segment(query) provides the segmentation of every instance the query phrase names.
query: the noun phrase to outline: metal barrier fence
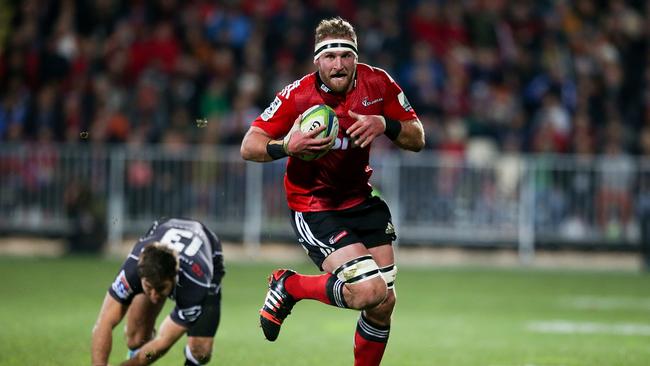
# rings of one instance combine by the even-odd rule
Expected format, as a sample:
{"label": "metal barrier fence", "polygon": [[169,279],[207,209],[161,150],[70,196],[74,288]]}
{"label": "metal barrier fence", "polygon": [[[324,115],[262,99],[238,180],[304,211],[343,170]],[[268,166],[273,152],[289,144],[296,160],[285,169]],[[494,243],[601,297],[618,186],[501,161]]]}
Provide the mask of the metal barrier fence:
{"label": "metal barrier fence", "polygon": [[[179,148],[152,146],[138,148],[76,145],[3,144],[0,148],[0,233],[24,232],[49,235],[68,235],[94,223],[104,228],[109,243],[117,243],[126,235],[140,235],[155,218],[162,216],[187,216],[202,220],[223,237],[244,242],[253,255],[259,243],[272,240],[293,240],[283,189],[284,160],[265,164],[247,163],[240,158],[238,148],[195,147]],[[433,152],[412,153],[388,151],[373,152],[373,185],[390,205],[401,244],[488,246],[518,246],[523,262],[531,258],[535,245],[600,245],[616,247],[634,247],[639,245],[642,231],[650,211],[650,164],[628,156],[606,156],[590,157],[545,155],[541,156],[504,155],[481,164],[442,156]]]}

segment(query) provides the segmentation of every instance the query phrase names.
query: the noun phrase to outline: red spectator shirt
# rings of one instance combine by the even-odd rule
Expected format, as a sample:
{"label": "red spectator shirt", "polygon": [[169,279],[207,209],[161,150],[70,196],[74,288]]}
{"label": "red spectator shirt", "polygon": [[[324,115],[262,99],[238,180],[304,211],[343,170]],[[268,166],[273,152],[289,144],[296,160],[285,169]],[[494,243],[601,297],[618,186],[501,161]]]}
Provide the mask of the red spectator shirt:
{"label": "red spectator shirt", "polygon": [[335,110],[339,121],[339,132],[333,148],[321,158],[311,161],[306,161],[293,157],[288,158],[284,183],[288,204],[293,211],[306,212],[347,209],[360,203],[369,197],[372,188],[369,182],[372,171],[369,165],[370,146],[363,148],[353,147],[346,131],[356,121],[348,115],[348,110],[364,115],[382,115],[389,119],[401,121],[417,119],[417,115],[410,105],[403,92],[394,80],[383,70],[364,64],[358,64],[353,89],[346,94],[334,93],[320,80],[317,72],[308,75],[290,84],[277,94],[274,102],[251,124],[262,129],[274,139],[280,139],[288,133],[298,115],[315,104],[326,104]]}

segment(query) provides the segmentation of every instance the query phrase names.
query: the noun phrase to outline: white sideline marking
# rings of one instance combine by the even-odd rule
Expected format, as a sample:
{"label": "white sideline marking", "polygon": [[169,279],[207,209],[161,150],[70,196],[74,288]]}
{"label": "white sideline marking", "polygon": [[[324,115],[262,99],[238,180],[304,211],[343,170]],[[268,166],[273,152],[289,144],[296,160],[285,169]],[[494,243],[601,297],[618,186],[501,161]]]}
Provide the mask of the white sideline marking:
{"label": "white sideline marking", "polygon": [[554,320],[550,321],[538,321],[527,323],[527,329],[534,332],[547,333],[554,333],[573,334],[577,333],[584,334],[607,334],[633,336],[650,336],[650,324],[636,323],[616,323],[612,324],[591,322],[577,322],[565,320]]}
{"label": "white sideline marking", "polygon": [[561,300],[562,305],[574,308],[581,309],[617,310],[635,310],[650,311],[650,298],[620,297],[608,297],[586,296],[578,296],[576,297],[568,297]]}

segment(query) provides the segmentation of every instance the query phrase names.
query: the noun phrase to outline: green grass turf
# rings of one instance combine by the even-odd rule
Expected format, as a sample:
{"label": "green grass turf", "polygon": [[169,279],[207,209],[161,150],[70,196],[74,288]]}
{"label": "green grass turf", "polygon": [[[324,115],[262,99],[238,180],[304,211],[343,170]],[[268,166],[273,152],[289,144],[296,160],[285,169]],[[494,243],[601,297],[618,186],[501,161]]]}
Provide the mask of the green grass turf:
{"label": "green grass turf", "polygon": [[[466,268],[410,268],[402,265],[398,277],[398,301],[389,346],[382,365],[499,366],[647,366],[650,361],[650,276],[636,273]],[[107,287],[117,272],[120,262],[92,258],[36,259],[4,257],[0,262],[0,365],[90,365],[89,347],[92,327]],[[227,274],[224,280],[222,319],[216,338],[211,365],[352,365],[352,340],[357,315],[355,311],[332,308],[312,301],[303,301],[296,306],[275,343],[265,341],[258,326],[258,310],[264,297],[266,277],[276,265],[260,263],[253,264],[227,263]],[[532,332],[528,327],[529,322],[555,320],[611,325],[632,324],[647,330],[644,334],[623,335],[612,332],[554,334]],[[126,354],[122,323],[115,331],[111,364],[118,364]],[[182,365],[183,340],[156,364],[163,365]],[[302,272],[317,273],[311,265],[300,264],[293,266]],[[575,306],[576,299],[581,299],[583,306]],[[164,313],[172,307],[169,302]]]}

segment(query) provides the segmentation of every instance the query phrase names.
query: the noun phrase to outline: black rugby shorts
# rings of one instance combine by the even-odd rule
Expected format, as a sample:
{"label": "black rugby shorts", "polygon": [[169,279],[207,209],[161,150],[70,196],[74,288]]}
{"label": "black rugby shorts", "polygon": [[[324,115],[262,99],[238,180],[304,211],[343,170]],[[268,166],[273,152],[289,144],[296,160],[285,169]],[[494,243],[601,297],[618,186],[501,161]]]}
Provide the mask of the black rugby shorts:
{"label": "black rugby shorts", "polygon": [[[214,287],[210,289],[203,302],[201,305],[201,313],[195,322],[191,324],[187,330],[187,336],[204,337],[214,337],[218,328],[220,321],[221,299],[221,280],[224,274],[223,272],[216,272],[213,279],[212,284]],[[223,269],[215,269],[221,271]]]}
{"label": "black rugby shorts", "polygon": [[202,305],[202,310],[201,314],[198,318],[187,330],[187,336],[204,337],[214,337],[216,333],[220,320],[221,290],[217,293],[211,293],[207,295]]}
{"label": "black rugby shorts", "polygon": [[378,197],[371,197],[362,203],[348,209],[337,211],[303,212],[291,211],[292,217],[291,223],[299,243],[305,248],[313,262],[322,270],[322,264],[326,257],[336,250],[345,246],[356,243],[362,243],[368,248],[386,244],[391,244],[396,238],[395,230],[392,223],[390,211],[386,203]]}

